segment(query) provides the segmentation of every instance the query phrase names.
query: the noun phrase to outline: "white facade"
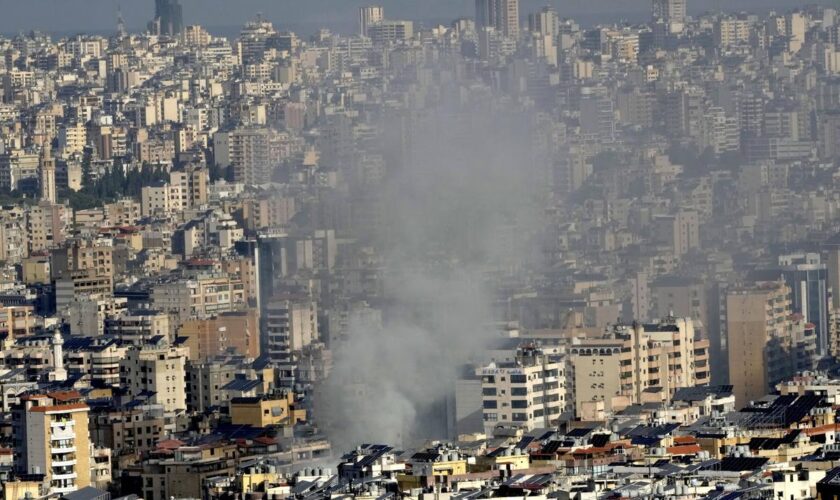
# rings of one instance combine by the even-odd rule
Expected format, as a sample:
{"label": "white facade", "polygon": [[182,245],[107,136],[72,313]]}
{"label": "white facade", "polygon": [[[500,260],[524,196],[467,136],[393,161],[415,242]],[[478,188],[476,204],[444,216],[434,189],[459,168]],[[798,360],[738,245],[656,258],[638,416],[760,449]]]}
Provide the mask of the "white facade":
{"label": "white facade", "polygon": [[493,363],[478,370],[477,374],[482,380],[484,430],[489,436],[497,429],[514,427],[529,430],[542,427],[552,427],[554,422],[567,408],[565,362],[543,353],[540,349],[530,347],[521,349],[517,352],[516,361],[509,363]]}

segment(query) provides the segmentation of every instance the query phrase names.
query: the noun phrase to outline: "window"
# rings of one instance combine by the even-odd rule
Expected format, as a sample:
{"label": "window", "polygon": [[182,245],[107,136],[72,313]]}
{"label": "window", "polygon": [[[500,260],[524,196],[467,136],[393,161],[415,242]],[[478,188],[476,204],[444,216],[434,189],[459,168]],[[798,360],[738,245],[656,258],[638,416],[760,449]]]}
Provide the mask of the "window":
{"label": "window", "polygon": [[525,413],[513,413],[512,416],[512,420],[516,422],[527,421],[527,414]]}
{"label": "window", "polygon": [[515,374],[510,376],[510,382],[515,384],[519,384],[526,383],[527,379],[526,375],[523,375]]}
{"label": "window", "polygon": [[492,400],[484,400],[483,403],[483,407],[486,409],[495,409],[498,407],[497,402],[498,401]]}
{"label": "window", "polygon": [[511,403],[511,407],[517,409],[524,409],[528,407],[528,403],[527,400],[512,400]]}
{"label": "window", "polygon": [[483,395],[488,396],[496,396],[497,392],[495,387],[484,387],[482,393],[483,391]]}
{"label": "window", "polygon": [[526,387],[515,387],[511,388],[511,395],[514,396],[523,396],[527,395],[528,392]]}

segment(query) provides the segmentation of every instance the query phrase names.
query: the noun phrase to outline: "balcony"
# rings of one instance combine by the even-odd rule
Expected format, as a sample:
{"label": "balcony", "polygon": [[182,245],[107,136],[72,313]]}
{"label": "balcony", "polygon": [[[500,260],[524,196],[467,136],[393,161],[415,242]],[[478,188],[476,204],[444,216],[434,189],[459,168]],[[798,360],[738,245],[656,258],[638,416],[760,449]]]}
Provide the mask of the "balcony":
{"label": "balcony", "polygon": [[77,451],[75,446],[73,445],[69,445],[65,446],[57,447],[52,447],[50,450],[52,454],[59,454],[74,453]]}
{"label": "balcony", "polygon": [[53,460],[50,464],[54,467],[71,467],[77,465],[77,459],[75,457],[67,459],[61,459]]}
{"label": "balcony", "polygon": [[50,437],[51,441],[55,441],[70,440],[75,439],[75,433],[73,429],[61,428],[56,428],[51,432]]}
{"label": "balcony", "polygon": [[51,488],[51,492],[54,493],[61,494],[66,493],[70,493],[78,490],[77,486],[73,482],[73,484],[62,486],[55,486],[55,485]]}
{"label": "balcony", "polygon": [[77,478],[77,474],[74,470],[73,472],[63,473],[52,473],[52,480],[56,481],[73,480]]}
{"label": "balcony", "polygon": [[55,420],[51,422],[51,428],[56,429],[54,428],[74,427],[76,422],[72,419],[67,419],[65,420]]}

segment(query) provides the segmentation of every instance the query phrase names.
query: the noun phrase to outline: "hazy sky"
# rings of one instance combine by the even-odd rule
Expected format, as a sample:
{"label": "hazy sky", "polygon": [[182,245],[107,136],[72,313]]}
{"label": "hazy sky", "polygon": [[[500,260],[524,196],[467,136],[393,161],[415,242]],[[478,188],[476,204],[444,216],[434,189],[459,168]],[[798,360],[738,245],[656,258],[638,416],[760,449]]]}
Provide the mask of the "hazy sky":
{"label": "hazy sky", "polygon": [[[185,22],[211,27],[240,25],[260,11],[280,29],[285,25],[298,28],[320,26],[343,27],[352,26],[355,21],[357,6],[373,3],[385,5],[387,17],[418,19],[446,19],[473,14],[474,0],[195,0],[182,0],[185,12]],[[0,0],[0,32],[11,33],[33,29],[58,32],[113,30],[116,22],[117,5],[121,5],[129,29],[140,29],[152,16],[155,0]],[[563,16],[584,17],[583,22],[590,22],[595,16],[624,17],[634,20],[644,19],[649,9],[649,0],[520,0],[523,16],[543,5],[553,4]],[[696,12],[722,5],[726,10],[787,8],[813,3],[800,0],[689,0],[689,11]],[[821,0],[816,3],[828,3],[829,0]]]}

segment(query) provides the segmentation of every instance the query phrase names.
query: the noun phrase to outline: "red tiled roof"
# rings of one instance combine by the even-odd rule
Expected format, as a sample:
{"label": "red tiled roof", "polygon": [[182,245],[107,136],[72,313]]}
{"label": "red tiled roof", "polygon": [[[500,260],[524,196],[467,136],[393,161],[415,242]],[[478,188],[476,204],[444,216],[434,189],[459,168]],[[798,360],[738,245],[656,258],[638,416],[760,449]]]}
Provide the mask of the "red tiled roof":
{"label": "red tiled roof", "polygon": [[696,439],[692,436],[677,436],[675,437],[674,438],[674,443],[678,445],[691,444],[695,444],[697,443]]}
{"label": "red tiled roof", "polygon": [[826,425],[820,426],[812,428],[804,429],[804,433],[809,436],[824,434],[828,432],[836,431],[840,430],[840,424],[828,424]]}
{"label": "red tiled roof", "polygon": [[667,452],[672,455],[692,455],[700,452],[702,449],[699,445],[695,444],[689,444],[687,445],[682,445],[670,447],[667,448]]}
{"label": "red tiled roof", "polygon": [[168,440],[164,440],[157,443],[157,449],[164,449],[173,450],[178,448],[184,445],[184,442],[176,439],[172,439]]}
{"label": "red tiled roof", "polygon": [[59,402],[65,402],[75,400],[82,399],[81,393],[75,390],[71,390],[69,391],[63,391],[51,392],[47,393],[48,396]]}

